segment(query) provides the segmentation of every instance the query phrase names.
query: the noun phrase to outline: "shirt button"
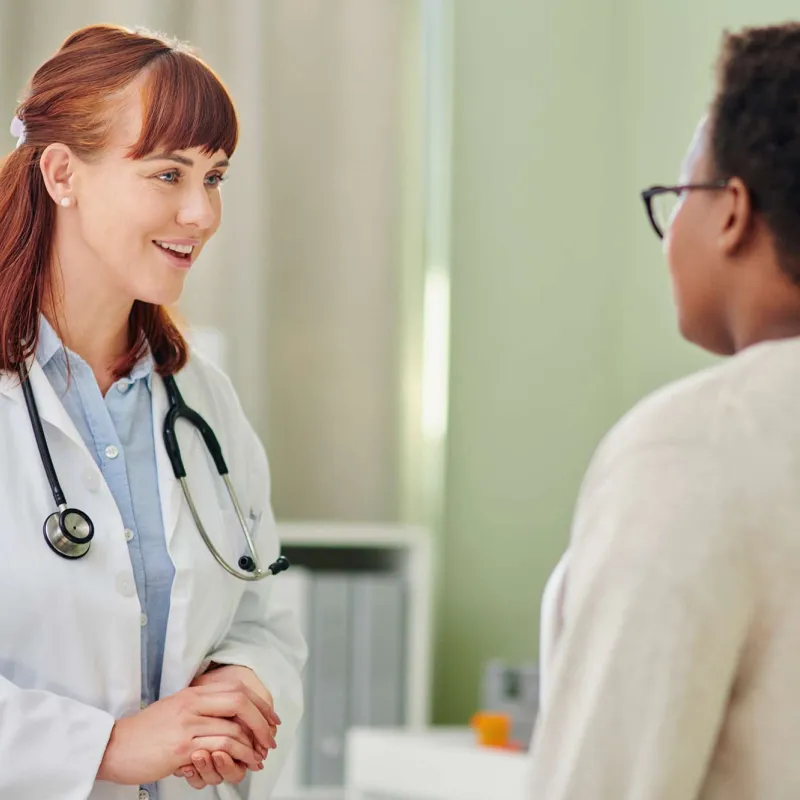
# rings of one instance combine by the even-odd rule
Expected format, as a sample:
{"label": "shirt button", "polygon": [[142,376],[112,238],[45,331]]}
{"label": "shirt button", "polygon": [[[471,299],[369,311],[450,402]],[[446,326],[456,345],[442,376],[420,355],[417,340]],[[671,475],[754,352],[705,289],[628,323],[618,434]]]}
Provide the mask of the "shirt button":
{"label": "shirt button", "polygon": [[95,471],[87,469],[83,475],[83,482],[87,489],[95,493],[99,488],[100,484],[100,480],[98,475]]}
{"label": "shirt button", "polygon": [[105,448],[105,454],[107,458],[111,459],[115,459],[119,454],[118,448],[114,445],[110,445]]}
{"label": "shirt button", "polygon": [[134,534],[132,530],[126,528],[124,531],[125,541],[129,542],[134,538]]}
{"label": "shirt button", "polygon": [[126,379],[121,379],[117,384],[117,390],[121,393],[127,393],[132,386],[132,382]]}
{"label": "shirt button", "polygon": [[149,792],[146,790],[139,790],[139,796],[138,794],[139,800],[149,800],[150,796]]}
{"label": "shirt button", "polygon": [[142,613],[140,617],[140,625],[143,627],[147,625],[148,619],[146,614]]}
{"label": "shirt button", "polygon": [[142,700],[140,703],[140,709],[143,710],[147,708],[149,704],[148,703],[146,700]]}

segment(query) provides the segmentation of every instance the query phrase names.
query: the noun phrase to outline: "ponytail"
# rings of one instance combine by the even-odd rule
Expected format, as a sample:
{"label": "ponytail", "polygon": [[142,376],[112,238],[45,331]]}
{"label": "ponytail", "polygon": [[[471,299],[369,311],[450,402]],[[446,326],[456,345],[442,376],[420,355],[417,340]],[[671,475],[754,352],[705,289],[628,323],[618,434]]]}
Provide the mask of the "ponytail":
{"label": "ponytail", "polygon": [[16,371],[20,364],[35,351],[38,340],[39,316],[46,279],[52,253],[52,232],[55,219],[54,205],[46,189],[38,163],[38,149],[23,145],[8,155],[0,169],[0,219],[2,223],[0,234],[0,370]]}

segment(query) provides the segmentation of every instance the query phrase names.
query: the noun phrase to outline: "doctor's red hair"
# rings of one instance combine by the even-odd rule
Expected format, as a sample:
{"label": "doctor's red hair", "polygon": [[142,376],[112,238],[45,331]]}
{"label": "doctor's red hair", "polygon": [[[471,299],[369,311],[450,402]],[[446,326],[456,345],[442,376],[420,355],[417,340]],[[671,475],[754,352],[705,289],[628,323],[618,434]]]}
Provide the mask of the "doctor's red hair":
{"label": "doctor's red hair", "polygon": [[[0,370],[13,370],[36,349],[43,293],[48,290],[56,206],[46,190],[38,162],[44,149],[55,141],[69,146],[80,158],[89,159],[105,147],[122,91],[143,74],[143,123],[140,137],[129,156],[138,159],[160,148],[172,151],[198,147],[210,154],[222,149],[230,157],[237,145],[238,127],[235,110],[229,94],[215,73],[184,46],[156,35],[105,25],[94,25],[77,30],[64,43],[57,53],[37,70],[16,115],[25,123],[25,142],[4,160],[0,175]],[[184,367],[189,353],[187,344],[166,308],[137,301],[130,315],[130,349],[114,367],[115,378],[127,375],[150,343],[160,374],[172,374]]]}

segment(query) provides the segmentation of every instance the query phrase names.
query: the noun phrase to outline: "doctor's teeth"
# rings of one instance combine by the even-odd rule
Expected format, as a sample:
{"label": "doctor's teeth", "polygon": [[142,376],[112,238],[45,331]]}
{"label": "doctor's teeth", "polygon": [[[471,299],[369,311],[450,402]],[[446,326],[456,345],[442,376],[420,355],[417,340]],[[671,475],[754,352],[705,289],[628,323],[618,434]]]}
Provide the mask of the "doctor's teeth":
{"label": "doctor's teeth", "polygon": [[183,245],[167,243],[156,240],[157,245],[165,249],[174,251],[181,254],[187,255],[192,253],[194,246],[192,245]]}

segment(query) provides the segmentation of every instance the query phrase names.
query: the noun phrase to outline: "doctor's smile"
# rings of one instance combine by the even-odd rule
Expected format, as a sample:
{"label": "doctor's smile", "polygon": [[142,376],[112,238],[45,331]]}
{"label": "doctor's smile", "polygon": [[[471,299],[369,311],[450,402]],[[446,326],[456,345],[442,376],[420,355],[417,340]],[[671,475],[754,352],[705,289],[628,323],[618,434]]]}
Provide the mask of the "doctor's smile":
{"label": "doctor's smile", "polygon": [[187,268],[191,266],[196,257],[195,250],[200,245],[200,241],[163,239],[152,240],[163,255],[169,259],[171,264],[183,268]]}

